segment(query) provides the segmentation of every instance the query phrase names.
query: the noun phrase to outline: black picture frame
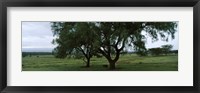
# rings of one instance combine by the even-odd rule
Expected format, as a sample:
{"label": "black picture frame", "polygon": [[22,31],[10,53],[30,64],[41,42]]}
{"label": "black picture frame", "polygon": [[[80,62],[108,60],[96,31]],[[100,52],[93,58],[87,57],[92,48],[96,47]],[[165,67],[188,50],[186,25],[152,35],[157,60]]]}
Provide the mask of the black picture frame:
{"label": "black picture frame", "polygon": [[[122,93],[200,93],[199,86],[200,88],[200,72],[199,74],[200,66],[199,59],[200,59],[199,55],[200,51],[199,45],[200,33],[199,34],[200,28],[200,0],[3,0],[0,3],[0,56],[0,89],[1,93],[84,93],[88,92],[90,93],[97,92],[107,93],[111,92]],[[141,86],[143,87],[137,86],[130,87],[120,86],[86,86],[88,87],[80,86],[75,86],[77,87],[70,86],[66,87],[52,86],[51,87],[45,86],[40,86],[35,87],[27,86],[7,86],[7,7],[69,7],[67,6],[76,7],[89,7],[87,6],[96,7],[150,7],[193,7],[193,24],[194,28],[193,41],[194,45],[193,50],[194,57],[193,58],[193,70],[194,76],[193,80],[194,86],[189,86],[191,87],[185,86],[184,87],[178,86]]]}

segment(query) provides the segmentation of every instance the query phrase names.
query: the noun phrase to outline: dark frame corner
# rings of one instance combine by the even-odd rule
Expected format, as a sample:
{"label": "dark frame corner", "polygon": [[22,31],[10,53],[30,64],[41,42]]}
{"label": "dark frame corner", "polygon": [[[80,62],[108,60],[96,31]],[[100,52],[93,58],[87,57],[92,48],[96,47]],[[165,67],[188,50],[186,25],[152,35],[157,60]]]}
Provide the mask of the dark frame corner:
{"label": "dark frame corner", "polygon": [[[36,93],[34,92],[41,93],[66,93],[64,92],[73,93],[82,93],[91,92],[89,93],[98,92],[102,92],[106,93],[111,92],[124,93],[169,93],[167,92],[174,93],[200,93],[200,62],[199,64],[200,59],[199,55],[200,51],[200,47],[199,49],[200,43],[199,44],[200,37],[198,37],[200,29],[200,0],[97,0],[45,0],[1,0],[0,3],[0,21],[0,34],[0,87],[0,92],[3,93]],[[193,50],[194,58],[193,56],[194,64],[194,86],[192,87],[158,87],[160,86],[154,87],[147,86],[141,87],[116,87],[112,86],[106,87],[107,86],[101,87],[96,86],[92,87],[85,87],[81,86],[77,87],[46,87],[48,86],[36,87],[24,86],[20,87],[14,86],[7,86],[7,11],[7,7],[23,7],[21,6],[30,7],[45,7],[49,6],[53,7],[70,6],[76,7],[78,6],[85,7],[89,6],[96,7],[96,6],[103,7],[105,6],[110,7],[115,7],[113,6],[122,7],[193,7],[193,18],[194,28],[193,41],[194,45]]]}

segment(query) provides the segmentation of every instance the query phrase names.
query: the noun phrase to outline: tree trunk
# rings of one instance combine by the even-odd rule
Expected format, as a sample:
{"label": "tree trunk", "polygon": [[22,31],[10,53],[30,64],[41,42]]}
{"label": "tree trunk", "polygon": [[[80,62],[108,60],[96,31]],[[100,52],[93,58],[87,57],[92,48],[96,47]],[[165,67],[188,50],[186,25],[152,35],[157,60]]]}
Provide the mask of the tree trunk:
{"label": "tree trunk", "polygon": [[119,58],[120,52],[118,51],[117,50],[115,58],[112,60],[110,55],[108,60],[109,62],[109,69],[112,70],[116,69],[115,64],[118,60]]}
{"label": "tree trunk", "polygon": [[107,53],[104,51],[100,49],[99,49],[103,56],[105,56],[109,63],[109,69],[112,70],[116,69],[115,64],[118,60],[119,58],[121,49],[122,49],[124,48],[118,49],[116,47],[116,54],[114,59],[113,60],[110,54],[112,53],[108,52],[110,53]]}
{"label": "tree trunk", "polygon": [[115,68],[115,62],[111,61],[110,63],[109,61],[109,68],[110,70],[114,70]]}
{"label": "tree trunk", "polygon": [[86,67],[90,67],[90,58],[88,58],[86,63]]}

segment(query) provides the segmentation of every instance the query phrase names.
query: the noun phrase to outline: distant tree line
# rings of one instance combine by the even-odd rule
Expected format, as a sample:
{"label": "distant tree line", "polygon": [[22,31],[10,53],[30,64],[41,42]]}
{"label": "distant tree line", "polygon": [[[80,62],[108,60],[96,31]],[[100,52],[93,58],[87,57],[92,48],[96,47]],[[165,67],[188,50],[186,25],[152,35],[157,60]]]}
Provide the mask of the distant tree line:
{"label": "distant tree line", "polygon": [[28,56],[29,57],[43,55],[53,55],[53,53],[51,52],[22,52],[22,57],[27,57]]}
{"label": "distant tree line", "polygon": [[173,54],[171,53],[176,54],[178,54],[178,50],[172,50],[173,46],[168,44],[169,45],[162,45],[161,47],[153,48],[149,48],[147,51],[147,49],[143,51],[138,51],[135,53],[141,56],[154,55],[152,56],[164,55]]}

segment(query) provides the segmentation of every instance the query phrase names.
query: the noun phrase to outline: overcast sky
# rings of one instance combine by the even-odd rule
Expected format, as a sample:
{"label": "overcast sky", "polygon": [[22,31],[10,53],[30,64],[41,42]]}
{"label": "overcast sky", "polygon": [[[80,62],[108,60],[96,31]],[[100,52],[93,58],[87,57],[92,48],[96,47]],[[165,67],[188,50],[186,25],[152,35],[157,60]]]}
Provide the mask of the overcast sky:
{"label": "overcast sky", "polygon": [[[22,51],[29,52],[51,52],[54,47],[56,47],[56,45],[54,45],[51,43],[52,41],[55,37],[53,37],[53,32],[52,34],[51,26],[50,22],[22,22]],[[154,42],[152,42],[151,38],[148,38],[146,43],[146,47],[148,48],[159,47],[162,45],[170,44],[173,45],[173,50],[177,50],[178,48],[178,30],[175,34],[175,39],[172,40],[171,37],[168,42],[162,41],[161,40]]]}

